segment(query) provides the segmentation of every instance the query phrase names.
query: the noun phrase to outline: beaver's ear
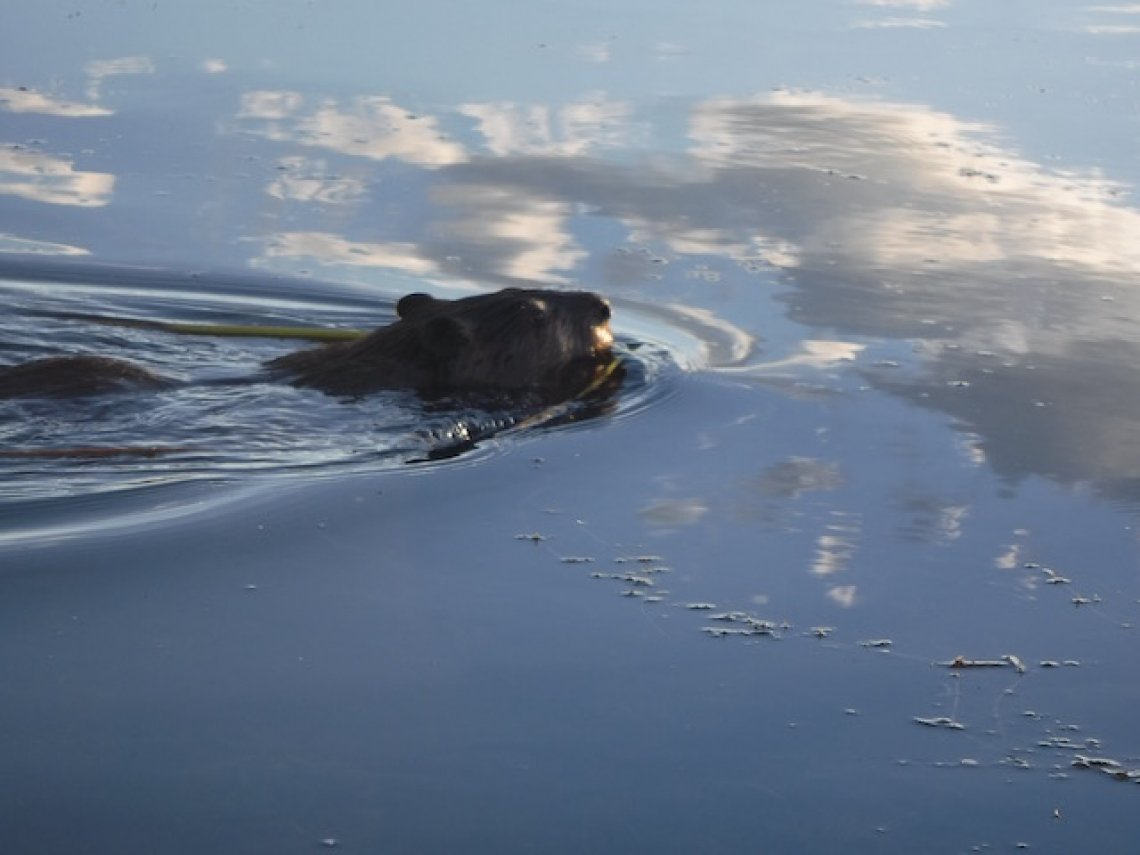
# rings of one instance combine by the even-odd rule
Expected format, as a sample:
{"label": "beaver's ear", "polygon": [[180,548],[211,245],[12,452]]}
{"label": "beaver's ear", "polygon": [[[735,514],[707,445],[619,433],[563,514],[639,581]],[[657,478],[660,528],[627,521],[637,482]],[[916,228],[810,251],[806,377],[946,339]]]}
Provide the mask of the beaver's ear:
{"label": "beaver's ear", "polygon": [[426,323],[423,330],[423,339],[429,351],[434,355],[441,358],[450,358],[462,350],[469,342],[468,333],[461,323],[454,318],[444,315],[433,318]]}
{"label": "beaver's ear", "polygon": [[435,298],[425,293],[413,293],[405,296],[398,301],[396,307],[397,315],[401,318],[407,318],[411,315],[437,302]]}

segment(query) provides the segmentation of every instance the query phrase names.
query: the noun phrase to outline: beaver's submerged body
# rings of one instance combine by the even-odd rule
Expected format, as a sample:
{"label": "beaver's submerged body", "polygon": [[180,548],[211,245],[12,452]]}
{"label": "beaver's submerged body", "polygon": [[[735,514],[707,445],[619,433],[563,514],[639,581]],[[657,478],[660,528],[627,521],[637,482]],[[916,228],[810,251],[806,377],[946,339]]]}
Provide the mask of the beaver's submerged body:
{"label": "beaver's submerged body", "polygon": [[[384,389],[412,389],[427,399],[453,395],[527,395],[549,402],[569,399],[583,390],[600,367],[611,360],[610,306],[595,293],[512,289],[454,300],[440,300],[425,294],[409,294],[397,303],[398,320],[356,341],[330,344],[293,353],[268,362],[266,369],[295,383],[337,395],[360,395]],[[81,355],[46,358],[15,366],[0,367],[0,397],[75,397],[124,389],[169,385],[165,378],[126,361],[101,356]]]}

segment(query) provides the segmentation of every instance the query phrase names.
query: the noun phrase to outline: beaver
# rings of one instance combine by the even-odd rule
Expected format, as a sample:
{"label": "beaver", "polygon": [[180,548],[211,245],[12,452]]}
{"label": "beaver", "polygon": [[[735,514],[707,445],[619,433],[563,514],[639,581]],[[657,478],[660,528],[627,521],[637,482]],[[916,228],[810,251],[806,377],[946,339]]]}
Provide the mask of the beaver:
{"label": "beaver", "polygon": [[[510,288],[496,292],[447,301],[422,293],[409,294],[397,301],[397,320],[355,341],[332,343],[295,352],[269,361],[264,368],[271,375],[336,396],[359,396],[380,390],[409,389],[428,400],[454,396],[525,397],[549,404],[567,400],[582,392],[612,359],[611,306],[596,293]],[[0,397],[76,397],[132,388],[159,388],[173,384],[165,377],[123,360],[93,354],[44,358],[19,365],[0,367]]]}

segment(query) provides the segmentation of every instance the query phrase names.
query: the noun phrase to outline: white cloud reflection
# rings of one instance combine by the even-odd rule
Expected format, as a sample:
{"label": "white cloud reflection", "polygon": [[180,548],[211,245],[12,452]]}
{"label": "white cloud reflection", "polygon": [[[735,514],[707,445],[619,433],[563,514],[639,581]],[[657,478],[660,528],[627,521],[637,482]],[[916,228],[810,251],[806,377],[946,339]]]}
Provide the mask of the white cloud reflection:
{"label": "white cloud reflection", "polygon": [[[1095,170],[1051,170],[1013,150],[991,127],[919,105],[850,99],[813,92],[776,91],[746,98],[709,98],[688,108],[684,138],[677,140],[673,105],[659,117],[597,95],[566,106],[469,103],[457,115],[476,122],[477,137],[466,145],[439,137],[442,119],[415,117],[385,97],[310,101],[295,92],[250,92],[242,101],[242,123],[264,137],[353,157],[390,158],[421,168],[407,211],[386,239],[353,240],[328,233],[325,225],[284,234],[271,253],[442,274],[491,283],[570,283],[587,270],[592,250],[579,238],[596,224],[618,236],[597,287],[643,294],[671,263],[734,263],[747,270],[766,269],[788,285],[787,310],[792,319],[834,335],[807,343],[767,370],[860,364],[862,346],[842,339],[866,336],[915,341],[920,372],[875,376],[879,385],[956,414],[971,438],[964,454],[1001,472],[1043,468],[1062,477],[1140,475],[1140,440],[1133,439],[1140,409],[1140,377],[1124,372],[1114,392],[1086,377],[1106,364],[1097,349],[1139,354],[1140,211],[1126,203],[1127,189]],[[331,154],[318,160],[305,155],[268,185],[273,197],[317,204],[379,205],[360,185],[329,183],[349,170]],[[927,526],[953,539],[965,512],[954,510]],[[731,286],[731,267],[719,266],[707,291]],[[647,255],[616,252],[626,240],[646,248]],[[1033,463],[1034,455],[1048,455],[1052,464]],[[989,405],[969,405],[984,393]]]}
{"label": "white cloud reflection", "polygon": [[459,183],[442,187],[433,193],[433,201],[458,212],[456,217],[435,224],[442,238],[448,245],[471,248],[465,254],[484,248],[503,250],[495,272],[502,277],[550,283],[569,281],[563,273],[573,269],[589,255],[570,232],[567,225],[575,207],[570,203],[537,199],[518,198],[508,189],[491,185]]}
{"label": "white cloud reflection", "polygon": [[827,590],[827,597],[842,608],[850,608],[857,604],[857,586],[853,585],[846,585],[842,586],[835,586]]}
{"label": "white cloud reflection", "polygon": [[107,205],[111,198],[115,180],[113,175],[102,173],[77,171],[68,159],[27,148],[0,148],[0,193],[48,204],[84,207],[99,207]]}
{"label": "white cloud reflection", "polygon": [[424,275],[435,272],[436,266],[434,262],[423,257],[415,243],[374,243],[351,241],[337,234],[314,232],[286,232],[275,235],[267,244],[265,254],[266,258],[283,257],[309,259],[320,263],[353,266],[381,267]]}
{"label": "white cloud reflection", "polygon": [[668,499],[664,498],[652,501],[638,510],[637,515],[645,524],[656,528],[673,529],[698,523],[711,509],[704,499],[692,497],[686,498]]}
{"label": "white cloud reflection", "polygon": [[72,118],[79,118],[112,115],[113,111],[97,105],[60,99],[26,88],[0,88],[0,109],[15,113],[33,113]]}
{"label": "white cloud reflection", "polygon": [[93,101],[99,101],[104,83],[110,78],[127,75],[151,75],[155,73],[156,67],[152,58],[144,56],[132,56],[92,61],[87,64],[86,71],[88,78],[87,95]]}
{"label": "white cloud reflection", "polygon": [[929,11],[951,5],[951,0],[857,0],[858,5],[893,8],[905,8],[920,11]]}
{"label": "white cloud reflection", "polygon": [[800,343],[797,351],[784,358],[758,364],[745,369],[750,373],[771,373],[785,371],[792,368],[805,367],[819,369],[833,368],[839,365],[854,363],[860,353],[866,349],[866,345],[861,343],[837,341],[805,340]]}
{"label": "white cloud reflection", "polygon": [[[1140,24],[1130,23],[1121,23],[1118,17],[1110,17],[1107,23],[1103,21],[1084,25],[1080,30],[1088,34],[1113,36],[1118,35],[1132,35],[1140,32]],[[1140,4],[1130,4],[1126,5],[1103,5],[1086,7],[1085,11],[1095,14],[1113,16],[1140,15]]]}
{"label": "white cloud reflection", "polygon": [[86,67],[88,102],[74,101],[26,87],[0,87],[0,109],[14,113],[32,113],[69,118],[104,117],[114,115],[114,110],[98,103],[101,97],[104,82],[110,77],[133,74],[153,74],[156,68],[152,59],[145,57],[124,57],[113,59],[91,61]]}
{"label": "white cloud reflection", "polygon": [[253,126],[253,132],[268,139],[324,148],[344,154],[378,160],[393,158],[425,168],[436,168],[463,162],[467,157],[462,145],[442,137],[436,118],[418,116],[399,106],[386,96],[362,96],[350,99],[346,105],[333,98],[321,98],[310,104],[299,93],[283,91],[256,91],[243,94],[238,119]]}
{"label": "white cloud reflection", "polygon": [[[437,119],[413,116],[386,97],[355,98],[346,108],[330,98],[309,103],[298,92],[259,91],[244,96],[239,118],[267,138],[373,159],[391,158],[447,175],[427,188],[432,215],[410,238],[424,259],[460,258],[473,277],[563,282],[590,256],[575,236],[574,224],[585,211],[601,211],[624,227],[629,240],[668,249],[676,258],[721,257],[796,273],[842,271],[851,293],[864,295],[864,305],[849,306],[852,316],[880,326],[889,317],[930,340],[927,324],[970,314],[962,329],[985,328],[979,336],[1020,352],[1041,348],[1041,329],[1026,312],[979,313],[963,299],[962,288],[985,300],[1005,299],[1011,267],[1087,282],[1092,278],[1127,279],[1140,271],[1140,212],[1121,203],[1121,187],[1095,172],[1049,172],[996,141],[992,128],[917,105],[850,100],[811,92],[775,92],[751,98],[709,99],[689,111],[689,148],[681,156],[611,162],[602,155],[610,144],[636,152],[637,139],[657,133],[625,104],[594,98],[560,108],[506,104],[470,104],[458,112],[477,121],[487,156],[477,156],[457,142],[440,138]],[[317,203],[367,201],[363,178],[346,179],[343,163],[291,156],[268,190],[275,197]],[[854,357],[834,350],[805,352],[795,358],[815,362]],[[947,300],[946,276],[954,276],[959,296]],[[927,318],[913,313],[924,301],[934,310]],[[1108,312],[1097,312],[1096,323],[1113,323]],[[800,311],[821,309],[809,299]],[[893,317],[879,310],[889,303]]]}
{"label": "white cloud reflection", "polygon": [[83,248],[66,244],[23,238],[10,234],[0,233],[0,253],[16,253],[28,255],[57,256],[81,256],[90,255],[89,251]]}
{"label": "white cloud reflection", "polygon": [[881,19],[856,22],[855,27],[861,29],[932,29],[946,27],[945,23],[937,20],[924,18],[910,18],[889,17]]}
{"label": "white cloud reflection", "polygon": [[612,101],[600,94],[556,109],[542,105],[520,105],[509,102],[470,104],[460,108],[460,113],[476,120],[488,150],[498,156],[522,154],[564,156],[581,156],[603,145],[615,146],[627,142],[631,129],[631,108],[627,103]]}
{"label": "white cloud reflection", "polygon": [[1120,24],[1091,24],[1084,27],[1084,32],[1094,35],[1132,35],[1140,33],[1140,25]]}
{"label": "white cloud reflection", "polygon": [[698,108],[693,121],[694,159],[719,170],[750,168],[756,176],[770,175],[803,194],[826,192],[829,206],[814,212],[819,218],[799,235],[799,247],[790,256],[840,257],[860,270],[904,270],[922,266],[935,257],[940,264],[973,267],[1012,260],[1070,266],[1114,276],[1140,271],[1140,212],[1117,203],[1120,186],[1095,173],[1051,173],[984,138],[991,129],[925,108],[908,105],[848,101],[814,93],[780,92],[747,101],[710,101]]}
{"label": "white cloud reflection", "polygon": [[368,194],[365,182],[362,178],[331,174],[328,163],[324,160],[299,157],[289,157],[279,162],[280,174],[269,183],[266,192],[272,197],[284,200],[340,205],[356,203],[366,198]]}
{"label": "white cloud reflection", "polygon": [[816,553],[810,569],[815,576],[830,577],[846,570],[857,548],[858,539],[862,529],[862,522],[860,516],[840,511],[835,511],[823,534],[818,535],[816,543]]}
{"label": "white cloud reflection", "polygon": [[601,41],[581,44],[575,49],[575,53],[582,59],[588,62],[599,63],[606,63],[610,61],[612,56],[612,48],[610,42]]}

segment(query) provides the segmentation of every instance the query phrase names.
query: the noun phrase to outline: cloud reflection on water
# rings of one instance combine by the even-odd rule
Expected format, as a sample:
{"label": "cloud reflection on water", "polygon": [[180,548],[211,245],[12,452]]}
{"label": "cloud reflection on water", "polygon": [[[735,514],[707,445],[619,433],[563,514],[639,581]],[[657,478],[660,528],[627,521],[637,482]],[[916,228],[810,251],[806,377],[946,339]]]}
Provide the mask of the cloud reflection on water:
{"label": "cloud reflection on water", "polygon": [[128,75],[153,75],[156,70],[156,62],[149,56],[127,56],[108,59],[91,61],[86,69],[88,79],[87,94],[91,100],[96,101],[101,98],[104,83],[110,78]]}
{"label": "cloud reflection on water", "polygon": [[74,118],[112,115],[113,111],[97,104],[77,102],[59,98],[37,91],[24,88],[0,87],[0,109],[14,113],[33,113]]}
{"label": "cloud reflection on water", "polygon": [[[382,93],[335,97],[277,89],[250,89],[227,100],[231,114],[193,123],[189,147],[217,153],[203,168],[227,170],[231,147],[249,167],[256,216],[234,210],[232,231],[216,225],[241,263],[269,269],[312,264],[397,271],[464,284],[572,283],[586,281],[618,298],[683,304],[716,315],[730,295],[779,284],[787,316],[827,335],[810,334],[878,387],[951,415],[969,437],[972,458],[1014,478],[1036,472],[1065,480],[1140,479],[1140,442],[1131,438],[1140,414],[1137,278],[1140,273],[1140,212],[1126,203],[1127,190],[1096,171],[1050,171],[1014,150],[993,129],[928,107],[782,90],[751,97],[631,104],[596,92],[561,105],[480,101],[425,115]],[[12,145],[0,152],[0,194],[76,208],[112,206],[117,174],[79,169],[70,151],[83,148],[52,139],[49,146]],[[112,75],[154,75],[153,61],[129,57],[88,65],[89,106],[36,91],[6,90],[9,117],[35,115],[72,127],[125,120],[94,101]],[[184,185],[185,203],[147,215],[151,245],[195,235],[195,211],[235,209],[212,194],[236,192],[233,183]],[[8,246],[81,243],[98,257],[122,253],[118,245],[76,239],[83,225],[73,219],[59,229],[8,235]],[[834,340],[856,337],[911,343],[915,356],[901,370],[881,370],[864,343]],[[132,179],[151,166],[106,145],[97,150],[101,166]],[[765,335],[765,319],[733,317],[747,338]],[[943,3],[870,4],[930,11]],[[813,361],[790,357],[784,368],[803,370]],[[231,77],[199,71],[196,85]]]}
{"label": "cloud reflection on water", "polygon": [[82,207],[104,207],[110,202],[116,178],[109,174],[76,170],[69,159],[25,147],[0,149],[0,193],[52,205],[66,205]]}
{"label": "cloud reflection on water", "polygon": [[308,258],[341,265],[398,269],[413,273],[430,274],[437,271],[432,263],[419,257],[415,245],[394,243],[371,243],[350,241],[336,234],[315,232],[291,232],[278,235],[266,247],[266,257],[282,256],[293,258]]}
{"label": "cloud reflection on water", "polygon": [[508,102],[472,104],[461,107],[459,112],[476,120],[487,151],[497,156],[525,154],[571,157],[588,155],[604,145],[613,147],[628,144],[633,128],[631,106],[626,103],[610,101],[603,94],[555,109],[542,105],[520,105]]}
{"label": "cloud reflection on water", "polygon": [[[994,129],[919,105],[854,100],[812,92],[777,91],[750,98],[713,98],[685,108],[681,144],[671,140],[666,120],[599,96],[560,108],[503,102],[462,105],[451,119],[415,116],[386,97],[358,97],[347,108],[327,99],[308,107],[298,94],[257,92],[246,95],[238,118],[277,143],[318,147],[354,157],[389,158],[427,170],[426,217],[394,243],[341,240],[308,232],[277,237],[269,254],[298,256],[503,283],[572,281],[606,249],[579,236],[588,223],[607,222],[627,241],[656,248],[662,264],[683,259],[769,271],[785,283],[787,312],[797,322],[853,335],[916,341],[920,372],[867,371],[872,382],[923,405],[947,411],[971,431],[972,455],[1015,477],[1035,471],[1065,479],[1140,477],[1140,442],[1130,439],[1140,411],[1140,391],[1135,284],[1140,268],[1140,212],[1124,203],[1125,189],[1094,171],[1048,171],[1001,142]],[[617,264],[599,269],[605,291],[651,291],[653,275]],[[476,120],[466,143],[440,132],[461,119]]]}
{"label": "cloud reflection on water", "polygon": [[326,148],[342,154],[378,160],[393,158],[421,167],[430,168],[461,162],[467,156],[460,145],[443,137],[434,118],[418,116],[399,106],[385,95],[357,96],[346,105],[333,98],[308,98],[300,93],[281,91],[255,91],[243,94],[238,116],[247,131],[252,131],[270,140]]}

